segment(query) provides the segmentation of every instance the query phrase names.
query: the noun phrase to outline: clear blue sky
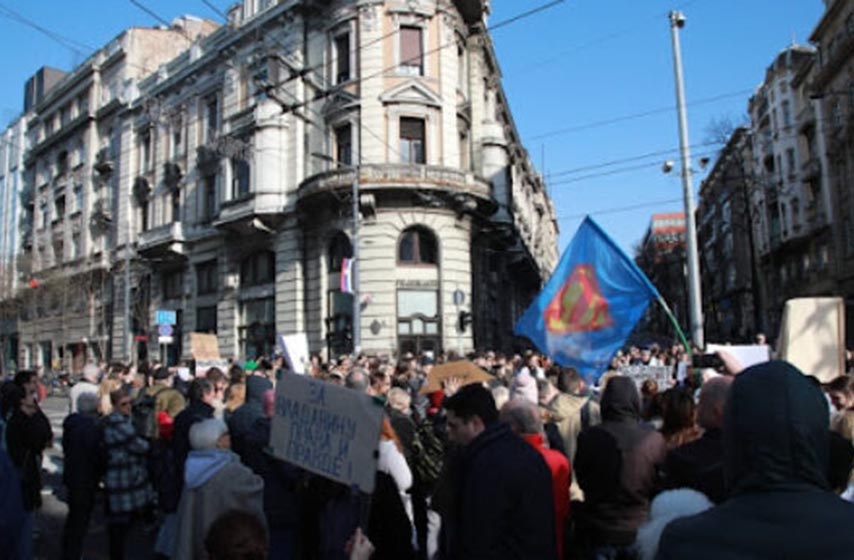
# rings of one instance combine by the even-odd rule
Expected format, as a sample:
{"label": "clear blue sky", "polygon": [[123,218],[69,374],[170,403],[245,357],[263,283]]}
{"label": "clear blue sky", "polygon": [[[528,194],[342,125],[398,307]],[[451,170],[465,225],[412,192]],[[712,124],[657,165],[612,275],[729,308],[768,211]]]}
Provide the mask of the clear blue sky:
{"label": "clear blue sky", "polygon": [[[551,176],[550,187],[558,216],[563,250],[586,213],[591,213],[626,251],[642,238],[653,212],[681,210],[681,201],[617,212],[598,212],[682,198],[678,173],[663,175],[660,170],[663,159],[679,159],[675,110],[604,125],[596,123],[675,106],[668,10],[679,7],[687,17],[682,39],[691,145],[708,141],[708,125],[717,118],[744,119],[748,99],[776,55],[794,40],[804,44],[823,12],[822,0],[567,0],[553,8],[494,31],[505,90],[518,128],[536,166]],[[85,46],[100,47],[127,27],[154,25],[158,22],[127,0],[0,0],[0,7],[12,8],[45,28]],[[0,52],[4,52],[4,82],[0,90],[0,122],[6,123],[22,111],[24,81],[42,64],[69,70],[84,57],[26,26],[0,15]],[[218,15],[199,0],[141,0],[144,5],[168,20],[185,13],[218,19]],[[492,0],[494,24],[542,4],[546,0]],[[604,167],[600,165],[670,149],[674,152]],[[714,155],[715,145],[693,149],[695,156]],[[231,1],[209,0],[224,12]],[[644,166],[627,172],[611,173],[619,169]],[[696,175],[695,189],[703,176]]]}

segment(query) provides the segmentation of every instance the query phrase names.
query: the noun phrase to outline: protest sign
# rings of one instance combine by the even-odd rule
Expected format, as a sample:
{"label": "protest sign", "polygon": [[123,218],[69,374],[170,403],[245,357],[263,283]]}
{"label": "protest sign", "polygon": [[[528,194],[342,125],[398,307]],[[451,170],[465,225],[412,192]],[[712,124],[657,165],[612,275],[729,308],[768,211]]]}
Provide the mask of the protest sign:
{"label": "protest sign", "polygon": [[842,298],[798,298],[788,300],[785,305],[778,344],[778,358],[791,362],[805,374],[814,376],[824,384],[845,373],[845,306]]}
{"label": "protest sign", "polygon": [[736,360],[744,368],[769,361],[770,357],[770,348],[766,345],[725,345],[708,343],[706,349],[709,354],[719,351],[726,352]]}
{"label": "protest sign", "polygon": [[634,381],[639,391],[645,379],[653,379],[657,383],[659,390],[664,390],[668,388],[672,385],[672,376],[673,370],[671,366],[630,365],[619,367],[619,372],[621,376],[628,377]]}
{"label": "protest sign", "polygon": [[278,345],[285,359],[288,369],[300,374],[304,374],[307,365],[310,361],[308,342],[306,332],[284,335],[278,335]]}
{"label": "protest sign", "polygon": [[369,493],[373,491],[375,480],[378,444],[383,412],[382,406],[367,394],[322,382],[311,377],[286,372],[276,385],[275,413],[272,419],[270,446],[274,455],[283,460],[317,474]]}
{"label": "protest sign", "polygon": [[427,383],[419,390],[423,394],[428,394],[442,389],[443,382],[451,378],[456,378],[460,380],[461,386],[473,383],[488,382],[495,378],[484,370],[468,360],[460,360],[439,365],[433,367],[428,374]]}
{"label": "protest sign", "polygon": [[220,358],[218,346],[218,340],[216,335],[212,334],[198,333],[194,332],[190,334],[191,354],[195,361],[195,374],[198,378],[204,376],[210,369],[215,367],[227,373],[228,364],[226,360]]}

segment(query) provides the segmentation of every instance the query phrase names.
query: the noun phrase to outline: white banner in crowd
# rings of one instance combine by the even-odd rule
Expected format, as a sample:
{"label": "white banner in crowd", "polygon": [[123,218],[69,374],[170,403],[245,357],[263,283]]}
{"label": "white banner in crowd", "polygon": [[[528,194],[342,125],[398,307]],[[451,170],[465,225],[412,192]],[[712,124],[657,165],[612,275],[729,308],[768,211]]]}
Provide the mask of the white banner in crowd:
{"label": "white banner in crowd", "polygon": [[766,345],[729,345],[708,343],[707,346],[707,353],[714,353],[718,351],[726,352],[738,361],[740,365],[746,368],[761,363],[769,361],[770,357],[770,348]]}
{"label": "white banner in crowd", "polygon": [[618,368],[620,375],[633,379],[639,391],[643,382],[647,379],[652,379],[656,381],[659,391],[664,391],[672,385],[672,380],[673,368],[670,366],[629,365]]}
{"label": "white banner in crowd", "polygon": [[307,365],[310,361],[309,347],[306,333],[302,332],[288,335],[278,335],[278,344],[284,356],[289,368],[293,371],[300,374],[305,374]]}
{"label": "white banner in crowd", "polygon": [[276,385],[275,412],[272,422],[270,446],[277,457],[317,474],[369,493],[374,489],[377,460],[376,456],[383,413],[382,405],[366,394],[323,382],[307,376],[290,373],[285,373]]}

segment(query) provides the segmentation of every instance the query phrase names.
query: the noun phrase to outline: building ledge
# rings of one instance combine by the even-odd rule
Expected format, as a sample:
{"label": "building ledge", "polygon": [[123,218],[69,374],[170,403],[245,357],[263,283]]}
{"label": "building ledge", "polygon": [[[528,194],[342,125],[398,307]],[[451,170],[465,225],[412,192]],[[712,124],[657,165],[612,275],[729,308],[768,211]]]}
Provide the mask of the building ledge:
{"label": "building ledge", "polygon": [[148,258],[157,257],[180,256],[185,256],[185,240],[183,224],[180,222],[173,222],[144,231],[139,234],[137,247],[138,251],[142,256]]}

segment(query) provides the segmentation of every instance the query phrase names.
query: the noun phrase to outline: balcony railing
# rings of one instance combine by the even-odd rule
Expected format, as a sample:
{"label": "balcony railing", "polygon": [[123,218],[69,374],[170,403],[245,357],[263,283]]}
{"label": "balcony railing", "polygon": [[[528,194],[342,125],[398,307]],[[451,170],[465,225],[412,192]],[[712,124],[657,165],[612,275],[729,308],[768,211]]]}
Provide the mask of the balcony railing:
{"label": "balcony railing", "polygon": [[185,240],[183,225],[181,222],[174,222],[156,227],[140,233],[138,240],[138,251],[145,256],[151,256],[158,253],[166,254],[171,253],[181,255],[185,254],[183,245]]}

